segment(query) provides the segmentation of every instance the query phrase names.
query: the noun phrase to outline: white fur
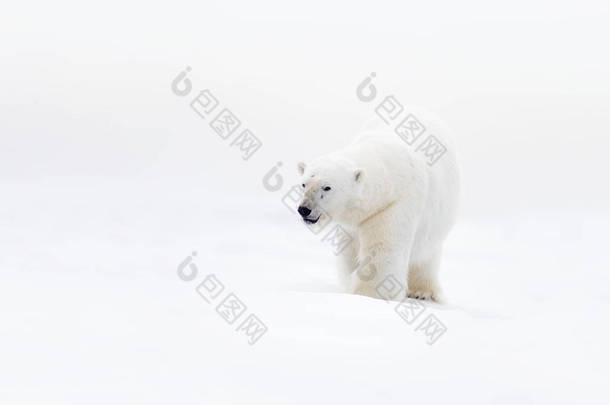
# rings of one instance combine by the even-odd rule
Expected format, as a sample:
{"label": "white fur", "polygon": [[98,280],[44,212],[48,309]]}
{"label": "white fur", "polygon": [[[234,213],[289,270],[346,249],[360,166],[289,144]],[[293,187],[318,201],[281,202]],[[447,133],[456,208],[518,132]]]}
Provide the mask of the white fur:
{"label": "white fur", "polygon": [[[301,182],[305,184],[302,204],[312,210],[310,218],[328,215],[347,230],[355,240],[340,254],[340,275],[348,292],[380,298],[377,286],[388,276],[394,276],[405,288],[393,299],[401,299],[406,296],[440,301],[441,297],[438,274],[443,243],[456,218],[459,187],[459,176],[454,149],[450,141],[447,128],[427,112],[417,111],[417,117],[427,128],[419,141],[432,134],[446,146],[447,152],[431,167],[422,152],[416,151],[417,141],[414,146],[408,145],[389,127],[379,120],[380,124],[369,124],[357,138],[344,149],[316,159],[307,165],[300,163]],[[327,186],[332,188],[328,191],[322,190]]]}

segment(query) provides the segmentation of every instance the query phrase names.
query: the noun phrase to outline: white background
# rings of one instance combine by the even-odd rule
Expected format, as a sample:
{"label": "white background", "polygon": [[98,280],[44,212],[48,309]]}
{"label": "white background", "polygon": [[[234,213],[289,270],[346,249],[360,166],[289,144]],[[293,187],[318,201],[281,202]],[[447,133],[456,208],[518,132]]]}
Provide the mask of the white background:
{"label": "white background", "polygon": [[[166,3],[111,1],[101,3],[24,1],[3,6],[0,24],[0,403],[151,403],[409,403],[607,403],[610,280],[607,251],[610,196],[607,177],[610,121],[610,6],[606,1],[420,2],[352,2],[210,1]],[[432,346],[383,301],[338,293],[331,249],[312,234],[282,205],[281,198],[296,180],[296,163],[342,147],[371,115],[376,104],[358,101],[355,87],[373,71],[380,98],[393,93],[403,104],[421,105],[438,113],[453,129],[463,171],[461,218],[448,240],[441,276],[449,301],[445,306],[429,305],[427,311],[443,321],[448,331]],[[195,287],[207,273],[213,273],[268,325],[268,332],[253,347],[196,294]],[[263,147],[247,162],[188,107],[196,92],[207,88],[263,142]],[[199,279],[189,284],[176,277],[176,265],[195,250]],[[171,93],[171,80],[188,65],[194,93],[182,98]],[[274,193],[262,188],[262,176],[280,160],[284,189]]]}

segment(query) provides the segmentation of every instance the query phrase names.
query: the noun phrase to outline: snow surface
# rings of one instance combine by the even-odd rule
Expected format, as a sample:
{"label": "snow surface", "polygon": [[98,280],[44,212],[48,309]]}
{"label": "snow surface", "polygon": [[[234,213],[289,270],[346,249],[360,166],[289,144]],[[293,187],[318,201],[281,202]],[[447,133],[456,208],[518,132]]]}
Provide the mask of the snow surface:
{"label": "snow surface", "polygon": [[[404,322],[387,302],[338,292],[330,249],[298,221],[277,199],[275,206],[257,207],[258,215],[247,215],[237,207],[243,200],[213,212],[200,212],[192,202],[205,198],[206,190],[155,193],[148,186],[137,190],[116,186],[83,184],[73,187],[50,183],[46,187],[17,185],[5,189],[9,198],[2,208],[2,257],[3,281],[0,287],[2,382],[3,403],[34,403],[42,400],[52,403],[234,403],[245,401],[272,403],[380,402],[413,400],[440,403],[466,397],[472,403],[601,403],[607,375],[609,289],[610,277],[600,271],[597,252],[605,248],[602,231],[609,222],[540,218],[525,220],[461,221],[453,233],[444,256],[443,281],[450,300],[446,306],[428,304],[425,312],[434,314],[448,329],[432,346],[424,334]],[[213,273],[268,325],[268,331],[253,346],[194,291],[206,273]],[[189,283],[178,278],[176,268],[195,249],[199,278]]]}

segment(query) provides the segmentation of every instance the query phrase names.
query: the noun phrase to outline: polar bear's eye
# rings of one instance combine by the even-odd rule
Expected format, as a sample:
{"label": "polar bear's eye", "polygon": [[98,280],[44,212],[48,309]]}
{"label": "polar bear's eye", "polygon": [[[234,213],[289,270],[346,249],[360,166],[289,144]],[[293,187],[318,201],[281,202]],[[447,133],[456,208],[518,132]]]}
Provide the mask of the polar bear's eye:
{"label": "polar bear's eye", "polygon": [[305,184],[302,184],[302,187],[305,188],[306,187]]}
{"label": "polar bear's eye", "polygon": [[330,191],[331,189],[331,187],[329,186],[325,186],[323,189],[323,191]]}

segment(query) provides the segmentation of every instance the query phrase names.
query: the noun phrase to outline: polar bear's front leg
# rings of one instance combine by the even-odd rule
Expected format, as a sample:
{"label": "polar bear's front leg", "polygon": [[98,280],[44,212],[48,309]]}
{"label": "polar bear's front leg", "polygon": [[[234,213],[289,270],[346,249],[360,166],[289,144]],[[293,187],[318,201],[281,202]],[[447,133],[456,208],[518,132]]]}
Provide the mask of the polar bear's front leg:
{"label": "polar bear's front leg", "polygon": [[354,272],[357,271],[358,265],[359,240],[355,231],[351,231],[352,240],[337,257],[338,276],[342,289],[346,292],[350,292],[351,280]]}
{"label": "polar bear's front leg", "polygon": [[[363,266],[358,266],[357,270],[352,274],[351,289],[352,293],[381,299],[400,300],[406,296],[406,285],[405,281],[407,276],[406,266],[402,257],[401,249],[391,246],[379,246],[368,249],[362,247],[359,256],[365,256],[361,261],[366,264]],[[392,287],[390,292],[385,288],[386,282],[390,283]]]}
{"label": "polar bear's front leg", "polygon": [[[402,300],[406,295],[406,284],[408,268],[408,260],[413,238],[413,228],[406,223],[405,219],[397,220],[396,215],[401,212],[399,207],[393,206],[364,222],[359,229],[359,237],[360,247],[358,257],[359,265],[357,269],[352,275],[351,292],[357,294],[383,299]],[[393,285],[390,297],[384,290],[388,283]]]}

